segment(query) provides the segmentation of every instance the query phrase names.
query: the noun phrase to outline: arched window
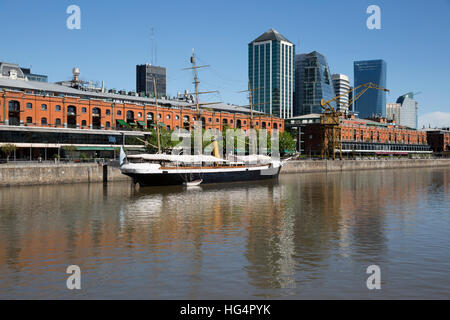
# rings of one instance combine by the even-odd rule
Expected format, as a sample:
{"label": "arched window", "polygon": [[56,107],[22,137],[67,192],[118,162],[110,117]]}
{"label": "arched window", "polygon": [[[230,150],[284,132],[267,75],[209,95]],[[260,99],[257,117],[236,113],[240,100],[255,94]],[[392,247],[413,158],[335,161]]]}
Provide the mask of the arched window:
{"label": "arched window", "polygon": [[81,122],[82,127],[86,127],[87,125],[87,124],[86,120],[82,120],[82,124]]}
{"label": "arched window", "polygon": [[41,106],[41,110],[43,111],[47,110],[47,105],[46,104],[42,104]]}
{"label": "arched window", "polygon": [[166,119],[169,120],[171,119],[170,115],[166,115]]}
{"label": "arched window", "polygon": [[61,119],[57,118],[55,121],[55,125],[57,126],[61,126]]}
{"label": "arched window", "polygon": [[76,107],[71,105],[72,106],[69,106],[67,107],[67,111],[68,115],[75,115],[76,113]]}
{"label": "arched window", "polygon": [[30,110],[32,109],[32,103],[27,103],[26,106],[27,109]]}
{"label": "arched window", "polygon": [[108,120],[106,123],[106,128],[110,128],[111,126],[110,122]]}
{"label": "arched window", "polygon": [[27,117],[26,120],[27,125],[28,124],[32,124],[33,120],[32,121],[32,117]]}
{"label": "arched window", "polygon": [[47,122],[47,118],[43,117],[45,118],[41,118],[41,125],[47,125],[48,123]]}
{"label": "arched window", "polygon": [[56,111],[61,111],[61,106],[60,105],[56,105],[55,108]]}
{"label": "arched window", "polygon": [[108,109],[105,111],[106,115],[110,115],[111,113],[112,112]]}
{"label": "arched window", "polygon": [[9,125],[18,126],[20,125],[20,104],[18,101],[12,100],[10,100],[8,106],[9,110],[8,114],[9,118]]}
{"label": "arched window", "polygon": [[118,110],[117,113],[118,116],[121,116],[122,114],[121,110]]}
{"label": "arched window", "polygon": [[278,124],[276,123],[274,123],[273,126],[274,129],[277,129],[278,128]]}
{"label": "arched window", "polygon": [[126,113],[127,122],[133,122],[134,120],[134,112],[130,110]]}
{"label": "arched window", "polygon": [[85,107],[82,108],[82,113],[87,113],[87,108]]}

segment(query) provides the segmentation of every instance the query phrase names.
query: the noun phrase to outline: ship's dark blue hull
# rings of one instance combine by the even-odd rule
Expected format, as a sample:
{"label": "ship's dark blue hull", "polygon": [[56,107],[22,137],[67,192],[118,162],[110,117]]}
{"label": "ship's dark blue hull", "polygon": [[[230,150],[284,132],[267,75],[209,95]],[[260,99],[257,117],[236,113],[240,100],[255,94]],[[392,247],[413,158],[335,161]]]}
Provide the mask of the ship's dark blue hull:
{"label": "ship's dark blue hull", "polygon": [[240,181],[251,181],[272,179],[278,177],[281,167],[278,168],[261,170],[229,172],[194,173],[181,174],[175,173],[147,174],[124,173],[132,178],[134,183],[138,183],[142,186],[155,186],[178,185],[182,185],[183,183],[202,179],[202,184],[209,183],[237,182]]}

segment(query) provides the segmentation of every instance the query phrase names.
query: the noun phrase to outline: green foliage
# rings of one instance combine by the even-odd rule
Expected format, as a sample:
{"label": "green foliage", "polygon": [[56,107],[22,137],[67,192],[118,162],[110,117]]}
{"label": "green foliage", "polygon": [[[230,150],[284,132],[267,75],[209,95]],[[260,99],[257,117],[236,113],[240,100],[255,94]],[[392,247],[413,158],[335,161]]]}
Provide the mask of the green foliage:
{"label": "green foliage", "polygon": [[286,131],[282,132],[281,132],[279,136],[279,141],[280,153],[283,155],[287,151],[292,153],[295,152],[296,148],[296,143],[294,139],[290,133]]}
{"label": "green foliage", "polygon": [[77,151],[77,147],[73,146],[66,146],[62,147],[63,150],[69,152],[73,152]]}
{"label": "green foliage", "polygon": [[[176,141],[171,141],[172,130],[167,129],[167,127],[163,127],[159,129],[160,133],[160,137],[161,149],[162,152],[171,150],[174,147],[180,142]],[[147,140],[148,144],[146,146],[147,151],[151,153],[155,153],[158,151],[158,147],[157,130],[155,129],[150,129],[150,134]]]}
{"label": "green foliage", "polygon": [[1,151],[9,158],[10,155],[14,153],[15,150],[17,150],[17,147],[13,144],[6,144],[0,147]]}

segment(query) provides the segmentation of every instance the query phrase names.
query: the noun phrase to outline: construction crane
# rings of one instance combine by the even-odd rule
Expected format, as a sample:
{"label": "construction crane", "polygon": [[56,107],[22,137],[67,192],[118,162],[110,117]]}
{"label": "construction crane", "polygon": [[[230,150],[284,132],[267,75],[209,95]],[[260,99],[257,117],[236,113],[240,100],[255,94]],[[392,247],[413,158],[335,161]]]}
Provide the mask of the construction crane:
{"label": "construction crane", "polygon": [[343,115],[342,111],[338,111],[330,104],[333,102],[340,99],[342,97],[348,95],[352,92],[364,87],[346,106],[346,109],[362,96],[367,90],[372,89],[381,90],[386,92],[390,91],[370,82],[358,86],[340,95],[339,95],[328,101],[321,100],[321,106],[324,110],[321,116],[322,141],[321,146],[321,158],[328,158],[331,156],[334,161],[336,150],[339,150],[340,159],[342,159],[342,152],[341,133],[340,120]]}

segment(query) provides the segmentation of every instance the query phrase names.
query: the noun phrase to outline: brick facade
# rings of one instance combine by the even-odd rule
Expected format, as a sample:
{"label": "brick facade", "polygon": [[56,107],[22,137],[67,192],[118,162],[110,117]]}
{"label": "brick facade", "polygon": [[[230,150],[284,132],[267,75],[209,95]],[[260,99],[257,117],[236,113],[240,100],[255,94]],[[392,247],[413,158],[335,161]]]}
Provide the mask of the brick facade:
{"label": "brick facade", "polygon": [[[154,105],[128,103],[119,103],[92,98],[86,99],[79,97],[35,94],[17,91],[3,90],[0,94],[0,126],[7,121],[9,125],[16,125],[46,127],[92,129],[112,130],[121,128],[120,120],[128,123],[133,122],[136,128],[145,129],[152,125],[156,119],[156,109]],[[194,108],[159,107],[159,121],[170,129],[185,128],[192,128],[194,120],[203,120],[205,129],[217,128],[222,129],[224,125],[230,128],[241,128],[245,130],[250,129],[250,115],[238,112],[235,113],[204,108],[199,116]],[[255,115],[253,122],[256,129],[266,128],[270,130],[274,128],[284,131],[284,123],[282,119],[265,115]]]}

